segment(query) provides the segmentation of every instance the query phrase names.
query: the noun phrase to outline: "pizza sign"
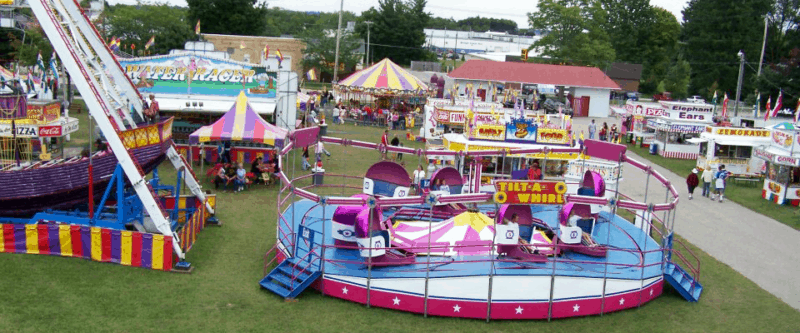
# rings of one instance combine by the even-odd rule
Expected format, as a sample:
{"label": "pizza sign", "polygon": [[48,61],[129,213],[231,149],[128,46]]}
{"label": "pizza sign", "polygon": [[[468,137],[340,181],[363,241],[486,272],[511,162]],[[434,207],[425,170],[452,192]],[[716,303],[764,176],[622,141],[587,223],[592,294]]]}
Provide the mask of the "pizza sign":
{"label": "pizza sign", "polygon": [[565,194],[567,190],[567,186],[564,182],[556,181],[496,181],[495,186],[496,192],[494,198],[495,202],[499,204],[519,204],[530,205],[534,204],[555,205],[561,205],[565,203]]}

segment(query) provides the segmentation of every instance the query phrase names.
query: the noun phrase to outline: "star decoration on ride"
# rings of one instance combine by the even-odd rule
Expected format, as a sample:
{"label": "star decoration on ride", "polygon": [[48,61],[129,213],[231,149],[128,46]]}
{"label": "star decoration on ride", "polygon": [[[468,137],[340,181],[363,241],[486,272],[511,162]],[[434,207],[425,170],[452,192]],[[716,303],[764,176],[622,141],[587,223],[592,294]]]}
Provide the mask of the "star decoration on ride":
{"label": "star decoration on ride", "polygon": [[454,311],[455,312],[460,312],[461,307],[457,304],[453,307]]}
{"label": "star decoration on ride", "polygon": [[649,293],[652,298],[653,295],[653,288],[652,290],[651,288]]}
{"label": "star decoration on ride", "polygon": [[320,197],[319,202],[319,204],[323,206],[327,205],[328,199],[327,197]]}
{"label": "star decoration on ride", "polygon": [[625,299],[623,298],[621,298],[619,304],[620,305],[624,305]]}
{"label": "star decoration on ride", "polygon": [[573,307],[573,312],[579,312],[580,308],[581,307],[577,304],[576,303]]}
{"label": "star decoration on ride", "polygon": [[396,296],[393,300],[393,304],[395,305],[399,305],[400,303],[400,299],[397,297]]}
{"label": "star decoration on ride", "polygon": [[611,206],[615,206],[617,204],[617,200],[614,198],[610,198],[608,201],[608,205]]}
{"label": "star decoration on ride", "polygon": [[370,208],[375,208],[377,205],[377,201],[375,197],[374,196],[370,196],[367,200],[367,206]]}
{"label": "star decoration on ride", "polygon": [[427,198],[426,196],[426,201],[429,205],[433,205],[437,203],[438,199],[436,195],[432,194],[428,194]]}
{"label": "star decoration on ride", "polygon": [[520,306],[519,306],[515,309],[517,315],[518,314],[522,314],[523,310],[524,309]]}
{"label": "star decoration on ride", "polygon": [[342,290],[343,294],[346,294],[344,295],[348,294],[348,290],[345,286]]}

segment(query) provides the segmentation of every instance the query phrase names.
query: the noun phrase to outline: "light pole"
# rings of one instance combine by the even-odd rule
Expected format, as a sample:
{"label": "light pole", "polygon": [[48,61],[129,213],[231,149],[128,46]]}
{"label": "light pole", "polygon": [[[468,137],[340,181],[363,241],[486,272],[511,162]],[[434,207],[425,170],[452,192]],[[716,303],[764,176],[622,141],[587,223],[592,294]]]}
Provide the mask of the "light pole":
{"label": "light pole", "polygon": [[366,58],[365,56],[366,62],[367,67],[371,64],[370,61],[370,29],[371,25],[375,22],[370,21],[367,21],[363,22],[367,25],[368,33],[367,43],[366,52]]}
{"label": "light pole", "polygon": [[738,117],[739,106],[739,102],[740,98],[743,79],[743,74],[745,58],[744,52],[740,50],[737,55],[740,57],[740,65],[738,82],[737,86],[736,99],[735,114],[734,112],[735,117]]}
{"label": "light pole", "polygon": [[336,38],[335,59],[335,65],[334,70],[333,83],[338,82],[338,78],[339,56],[339,51],[341,32],[342,21],[343,3],[344,0],[341,0],[340,4],[340,8],[338,20],[338,25]]}

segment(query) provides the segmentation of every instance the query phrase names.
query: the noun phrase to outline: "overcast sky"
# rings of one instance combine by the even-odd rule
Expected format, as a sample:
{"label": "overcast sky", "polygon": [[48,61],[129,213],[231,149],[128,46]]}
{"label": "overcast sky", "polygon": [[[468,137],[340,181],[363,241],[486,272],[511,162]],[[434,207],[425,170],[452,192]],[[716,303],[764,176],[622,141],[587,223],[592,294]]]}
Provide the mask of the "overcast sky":
{"label": "overcast sky", "polygon": [[[503,18],[516,21],[521,29],[528,26],[526,13],[535,10],[537,0],[429,0],[426,10],[434,15],[447,18],[452,17],[457,20],[473,16]],[[331,12],[339,10],[340,1],[334,0],[268,0],[269,7],[279,7],[292,10],[303,11],[314,11]],[[653,5],[662,7],[675,14],[679,22],[682,22],[682,10],[689,0],[650,0]],[[344,0],[344,10],[359,13],[379,4],[377,0]],[[186,6],[186,0],[159,0],[156,2],[165,2],[175,5]],[[137,0],[108,0],[112,4],[120,3],[135,4]]]}

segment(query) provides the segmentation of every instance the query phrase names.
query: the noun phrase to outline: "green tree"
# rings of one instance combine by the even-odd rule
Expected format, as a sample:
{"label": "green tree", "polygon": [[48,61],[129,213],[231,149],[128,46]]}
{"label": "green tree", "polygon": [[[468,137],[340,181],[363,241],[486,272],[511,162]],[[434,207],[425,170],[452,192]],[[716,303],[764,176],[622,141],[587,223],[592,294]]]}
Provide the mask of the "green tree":
{"label": "green tree", "polygon": [[[313,31],[309,31],[301,39],[306,43],[306,47],[303,52],[304,57],[302,61],[302,65],[306,71],[313,68],[318,69],[320,73],[328,73],[332,75],[334,71],[336,42],[335,29],[331,29],[328,32],[317,29]],[[339,60],[340,66],[347,70],[352,68],[362,60],[362,54],[354,52],[361,46],[362,41],[353,33],[344,32],[340,41],[340,47]]]}
{"label": "green tree", "polygon": [[53,51],[52,46],[41,27],[37,26],[36,28],[26,29],[25,34],[25,43],[23,44],[21,39],[16,35],[10,35],[11,45],[14,50],[12,54],[13,58],[18,61],[20,66],[35,66],[38,58],[38,54],[41,53],[46,64],[48,64]]}
{"label": "green tree", "polygon": [[155,45],[148,50],[151,54],[165,54],[174,49],[182,49],[186,41],[194,38],[193,26],[187,18],[187,12],[185,8],[169,6],[165,3],[140,4],[134,5],[117,4],[108,8],[106,15],[107,32],[108,38],[116,37],[121,38],[125,45],[135,44],[138,51],[145,51],[145,45],[151,37],[155,37]]}
{"label": "green tree", "polygon": [[607,20],[606,13],[598,0],[540,0],[537,5],[537,11],[528,14],[530,25],[532,29],[548,31],[549,33],[532,45],[532,49],[538,49],[543,57],[551,58],[550,62],[580,65],[589,65],[604,68],[615,59],[615,52],[602,25]]}
{"label": "green tree", "polygon": [[686,98],[690,94],[688,92],[691,74],[691,67],[689,63],[681,58],[680,56],[676,61],[667,71],[666,76],[663,82],[664,84],[664,88],[672,93],[672,98],[677,100]]}
{"label": "green tree", "polygon": [[[373,7],[362,13],[362,20],[375,22],[371,28],[371,47],[372,59],[378,61],[387,57],[399,64],[407,65],[413,60],[427,60],[431,58],[430,53],[422,48],[426,40],[424,29],[428,24],[431,15],[424,11],[427,0],[379,0],[378,8]],[[355,30],[363,37],[367,36],[366,25],[360,23]]]}
{"label": "green tree", "polygon": [[646,93],[651,93],[655,92],[655,87],[666,77],[667,71],[676,58],[679,49],[678,42],[681,31],[681,27],[676,17],[670,12],[665,9],[658,7],[653,7],[654,20],[643,44],[638,50],[642,55],[643,73],[640,87],[640,91]]}
{"label": "green tree", "polygon": [[[739,0],[733,3],[728,0],[690,0],[683,12],[684,20],[682,36],[684,58],[695,68],[704,68],[692,72],[690,91],[695,92],[703,91],[718,81],[721,92],[728,92],[729,96],[735,93],[738,79],[739,61],[737,54],[740,50],[752,61],[759,58],[763,33],[763,18],[772,7],[774,0]],[[742,91],[752,91],[751,80],[746,80]]]}
{"label": "green tree", "polygon": [[201,23],[201,32],[208,33],[238,35],[263,35],[266,31],[267,3],[256,0],[186,0],[189,8],[188,16],[191,22],[195,23],[199,20]]}
{"label": "green tree", "polygon": [[778,63],[788,56],[792,49],[800,45],[800,0],[774,0],[774,5],[768,16],[769,20],[765,58],[765,63]]}
{"label": "green tree", "polygon": [[648,0],[599,0],[600,5],[607,13],[605,22],[603,22],[603,26],[609,37],[616,54],[616,60],[626,62],[644,64],[645,58],[642,52],[642,47],[650,43],[651,31],[655,22],[655,12]]}

